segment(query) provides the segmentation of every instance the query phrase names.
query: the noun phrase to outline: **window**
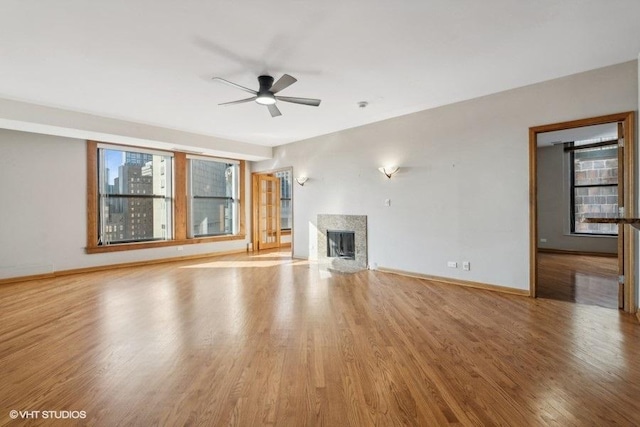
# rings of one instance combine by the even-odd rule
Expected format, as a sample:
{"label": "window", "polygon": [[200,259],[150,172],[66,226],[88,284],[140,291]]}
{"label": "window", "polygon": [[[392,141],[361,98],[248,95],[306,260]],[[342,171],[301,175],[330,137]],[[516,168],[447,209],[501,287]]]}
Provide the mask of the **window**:
{"label": "window", "polygon": [[90,254],[138,249],[205,243],[227,240],[241,240],[245,238],[245,231],[242,198],[244,191],[245,162],[200,156],[189,159],[184,152],[159,151],[87,141],[87,241],[86,252]]}
{"label": "window", "polygon": [[[160,167],[172,164],[172,153],[150,152],[98,144],[98,201],[99,205],[98,234],[98,245],[109,245],[115,243],[121,243],[172,239],[172,194],[170,188],[161,188],[160,184],[163,178],[171,182],[171,167]],[[115,232],[118,225],[127,232],[123,234]],[[148,217],[144,220],[137,219],[142,211]]]}
{"label": "window", "polygon": [[612,218],[618,216],[618,157],[617,140],[599,142],[590,140],[577,142],[567,148],[570,154],[571,182],[571,233],[576,234],[599,235],[618,235],[618,224],[583,223],[579,220],[584,217],[603,218]]}
{"label": "window", "polygon": [[239,166],[238,162],[226,160],[194,158],[188,158],[189,176],[188,206],[189,224],[188,237],[195,237],[238,234],[238,223],[239,211],[238,207],[239,195]]}
{"label": "window", "polygon": [[281,225],[280,224],[281,230],[291,230],[292,226],[292,217],[291,194],[291,185],[292,183],[291,170],[286,170],[282,171],[278,171],[273,175],[280,179],[280,209],[281,215],[280,219]]}

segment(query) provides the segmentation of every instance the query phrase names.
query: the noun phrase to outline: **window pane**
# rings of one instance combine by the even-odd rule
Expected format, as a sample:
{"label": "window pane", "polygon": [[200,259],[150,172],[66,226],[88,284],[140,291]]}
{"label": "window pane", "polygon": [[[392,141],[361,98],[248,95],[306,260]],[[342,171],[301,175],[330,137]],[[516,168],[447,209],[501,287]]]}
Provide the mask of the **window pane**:
{"label": "window pane", "polygon": [[291,229],[292,227],[291,204],[291,200],[281,199],[281,229]]}
{"label": "window pane", "polygon": [[104,185],[102,193],[115,194],[128,194],[155,195],[167,197],[171,197],[171,156],[107,149],[101,149],[104,153]]}
{"label": "window pane", "polygon": [[201,160],[191,159],[191,196],[218,197],[233,197],[233,180],[231,179],[233,174],[233,169],[236,165],[222,162]]}
{"label": "window pane", "polygon": [[192,237],[214,235],[232,234],[233,230],[232,201],[228,199],[194,199],[191,206],[192,210]]}
{"label": "window pane", "polygon": [[280,197],[283,199],[291,199],[291,171],[287,170],[288,171],[280,171],[275,173],[275,176],[280,179]]}
{"label": "window pane", "polygon": [[280,200],[281,210],[280,217],[281,229],[291,230],[292,226],[292,208],[291,204],[292,182],[292,178],[290,169],[285,171],[279,171],[275,173],[275,176],[280,179],[280,194],[281,202]]}
{"label": "window pane", "polygon": [[613,218],[617,217],[618,211],[618,197],[617,186],[609,186],[607,187],[582,187],[574,189],[575,211],[575,216],[574,227],[576,233],[605,234],[618,234],[618,228],[616,224],[596,224],[580,222],[580,219],[585,217],[596,218]]}
{"label": "window pane", "polygon": [[102,197],[104,207],[103,214],[104,230],[102,234],[102,244],[129,242],[134,241],[165,240],[171,238],[170,231],[170,199],[143,199],[127,197]]}
{"label": "window pane", "polygon": [[604,147],[581,150],[576,150],[574,155],[575,185],[617,184],[618,174],[618,169],[617,146],[608,146]]}
{"label": "window pane", "polygon": [[189,237],[209,236],[214,235],[237,234],[239,227],[239,165],[235,163],[228,163],[223,161],[213,160],[189,159],[189,196],[190,200],[189,207]]}
{"label": "window pane", "polygon": [[172,157],[167,155],[99,148],[99,198],[100,202],[99,223],[100,244],[104,244],[154,240],[167,240],[172,238]]}

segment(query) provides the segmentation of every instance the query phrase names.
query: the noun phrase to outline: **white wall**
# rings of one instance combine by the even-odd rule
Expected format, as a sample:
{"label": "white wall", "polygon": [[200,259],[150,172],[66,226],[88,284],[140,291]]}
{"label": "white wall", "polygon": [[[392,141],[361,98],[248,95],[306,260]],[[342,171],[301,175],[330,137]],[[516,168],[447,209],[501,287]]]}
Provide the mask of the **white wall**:
{"label": "white wall", "polygon": [[538,247],[549,249],[605,253],[617,253],[617,237],[605,236],[582,236],[570,234],[570,222],[569,213],[570,209],[569,178],[570,173],[568,161],[562,143],[553,146],[539,147],[537,153],[538,181],[538,230],[539,238]]}
{"label": "white wall", "polygon": [[[308,257],[314,255],[313,228],[318,214],[363,214],[368,216],[369,263],[378,266],[522,289],[529,289],[529,202],[528,127],[638,109],[638,86],[637,60],[435,109],[420,112],[275,148],[273,159],[257,163],[253,170],[267,170],[293,166],[294,176],[305,175],[311,177],[304,187],[294,186],[294,256]],[[402,166],[400,172],[389,181],[376,169],[380,166],[392,163]],[[471,271],[446,268],[450,261],[471,261]],[[384,199],[391,199],[391,207],[384,207]]]}
{"label": "white wall", "polygon": [[[85,254],[87,213],[86,206],[86,143],[82,140],[0,129],[0,279],[79,268],[233,250],[245,249],[249,240],[244,240],[194,245],[184,245],[181,252],[175,247],[168,247],[89,255]],[[248,203],[244,203],[246,223],[250,225],[248,215]],[[245,201],[250,200],[250,185],[246,185]]]}

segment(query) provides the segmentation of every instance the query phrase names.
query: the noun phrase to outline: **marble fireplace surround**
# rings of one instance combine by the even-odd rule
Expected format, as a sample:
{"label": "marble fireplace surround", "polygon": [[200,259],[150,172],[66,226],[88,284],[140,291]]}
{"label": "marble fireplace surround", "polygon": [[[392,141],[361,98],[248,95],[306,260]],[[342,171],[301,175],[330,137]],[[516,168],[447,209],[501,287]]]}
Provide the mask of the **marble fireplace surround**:
{"label": "marble fireplace surround", "polygon": [[[318,264],[323,267],[340,272],[350,273],[360,271],[367,268],[367,216],[363,215],[351,215],[317,214],[317,254]],[[355,234],[355,260],[342,259],[338,258],[331,258],[327,256],[327,230],[346,231],[353,231]]]}

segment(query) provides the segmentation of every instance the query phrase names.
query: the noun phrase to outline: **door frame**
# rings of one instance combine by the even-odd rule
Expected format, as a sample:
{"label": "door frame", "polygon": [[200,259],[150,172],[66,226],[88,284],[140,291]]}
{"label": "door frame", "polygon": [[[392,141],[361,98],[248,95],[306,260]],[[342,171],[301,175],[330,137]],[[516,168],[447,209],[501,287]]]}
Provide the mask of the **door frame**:
{"label": "door frame", "polygon": [[[252,230],[251,235],[252,247],[254,251],[258,251],[258,242],[259,238],[258,233],[258,226],[257,222],[259,217],[258,208],[259,204],[257,198],[259,189],[256,187],[257,177],[260,175],[264,175],[273,176],[275,173],[283,171],[290,171],[292,179],[293,181],[293,167],[285,167],[276,169],[257,172],[252,172],[251,181],[252,182],[251,213]],[[291,204],[292,208],[291,213],[292,221],[290,234],[291,238],[291,243],[286,243],[283,245],[280,241],[280,247],[290,247],[293,254],[293,232],[295,224],[294,218],[293,205],[294,192],[293,189],[293,183],[292,181],[291,198]],[[280,222],[277,223],[280,227]]]}
{"label": "door frame", "polygon": [[[537,248],[538,244],[537,181],[537,135],[541,133],[602,124],[623,122],[624,128],[623,136],[624,140],[624,188],[625,218],[636,218],[635,177],[635,112],[630,111],[621,113],[532,127],[529,128],[529,173],[530,225],[530,296],[536,298],[537,270],[538,263]],[[624,273],[624,304],[623,311],[631,313],[636,313],[635,264],[635,251],[634,232],[629,224],[619,225],[619,239],[623,237],[624,247],[623,255]]]}

